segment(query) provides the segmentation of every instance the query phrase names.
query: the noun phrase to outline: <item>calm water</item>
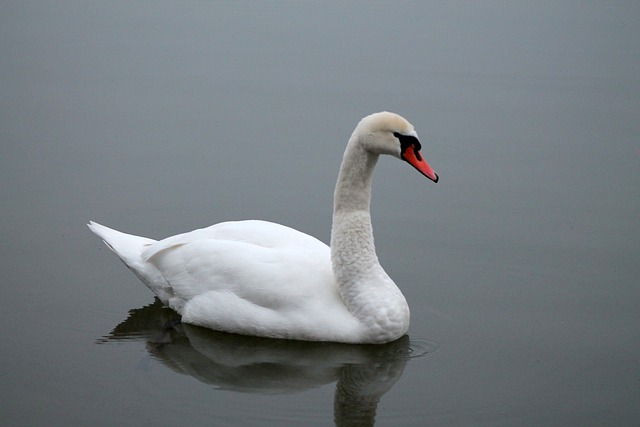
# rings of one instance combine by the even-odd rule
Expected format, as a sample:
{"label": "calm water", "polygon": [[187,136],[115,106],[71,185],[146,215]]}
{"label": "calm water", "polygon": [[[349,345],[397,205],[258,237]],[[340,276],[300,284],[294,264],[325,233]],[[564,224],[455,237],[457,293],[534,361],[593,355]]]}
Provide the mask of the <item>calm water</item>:
{"label": "calm water", "polygon": [[[36,2],[13,1],[0,6],[0,164],[2,296],[0,418],[5,425],[252,425],[259,426],[398,425],[631,425],[640,419],[640,88],[640,5],[636,2],[332,2]],[[394,159],[382,158],[376,172],[372,212],[379,258],[411,303],[412,323],[408,338],[380,347],[293,343],[233,336],[186,326],[162,330],[175,313],[157,306],[148,290],[84,227],[89,218],[128,232],[159,238],[228,219],[259,218],[287,224],[329,241],[332,189],[346,140],[361,116],[384,109],[402,113],[419,129],[427,159],[442,179],[435,185]]]}

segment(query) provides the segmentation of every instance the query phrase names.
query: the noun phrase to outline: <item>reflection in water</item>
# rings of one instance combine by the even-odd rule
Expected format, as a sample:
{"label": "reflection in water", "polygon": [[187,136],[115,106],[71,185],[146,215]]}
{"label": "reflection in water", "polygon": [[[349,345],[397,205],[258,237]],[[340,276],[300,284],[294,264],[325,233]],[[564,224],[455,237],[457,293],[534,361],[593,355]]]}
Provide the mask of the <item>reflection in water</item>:
{"label": "reflection in water", "polygon": [[337,381],[334,403],[334,418],[337,426],[373,425],[378,401],[395,383],[401,376],[407,361],[411,358],[435,351],[437,346],[423,342],[412,350],[408,335],[385,345],[358,345],[294,341],[252,337],[223,333],[179,323],[179,315],[156,299],[154,303],[139,309],[131,310],[127,319],[115,327],[113,331],[99,342],[126,340],[145,340],[150,353],[168,367],[178,373],[192,376],[204,383],[211,384],[220,389],[260,394],[293,393]]}

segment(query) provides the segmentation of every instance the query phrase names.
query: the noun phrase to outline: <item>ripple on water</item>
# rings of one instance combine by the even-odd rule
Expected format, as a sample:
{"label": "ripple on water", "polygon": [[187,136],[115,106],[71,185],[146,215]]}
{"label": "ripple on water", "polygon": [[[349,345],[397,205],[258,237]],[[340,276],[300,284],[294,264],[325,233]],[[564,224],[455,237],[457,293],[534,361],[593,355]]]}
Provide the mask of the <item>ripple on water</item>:
{"label": "ripple on water", "polygon": [[421,357],[429,355],[439,350],[440,344],[436,341],[425,339],[411,339],[408,347],[401,348],[397,349],[397,353],[403,356],[407,359],[412,359]]}

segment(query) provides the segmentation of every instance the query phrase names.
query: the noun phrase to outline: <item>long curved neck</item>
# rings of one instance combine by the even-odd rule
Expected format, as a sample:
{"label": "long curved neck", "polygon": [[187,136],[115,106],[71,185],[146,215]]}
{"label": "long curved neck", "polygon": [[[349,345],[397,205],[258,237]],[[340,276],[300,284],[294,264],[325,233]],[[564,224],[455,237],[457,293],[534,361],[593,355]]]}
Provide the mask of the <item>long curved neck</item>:
{"label": "long curved neck", "polygon": [[347,308],[361,323],[369,335],[367,339],[382,342],[397,338],[406,333],[409,323],[409,308],[403,295],[379,264],[375,249],[370,213],[372,174],[379,155],[364,149],[356,130],[347,145],[341,166],[334,194],[334,207],[331,240],[331,257],[333,273],[340,294]]}
{"label": "long curved neck", "polygon": [[334,193],[334,205],[331,241],[332,266],[341,294],[349,305],[347,287],[353,287],[355,281],[369,274],[379,265],[375,250],[370,213],[372,174],[379,155],[366,151],[354,135],[350,140],[345,151]]}
{"label": "long curved neck", "polygon": [[334,214],[356,211],[364,211],[368,213],[370,209],[372,175],[379,156],[364,149],[354,135],[349,142],[345,151],[341,165],[334,193]]}

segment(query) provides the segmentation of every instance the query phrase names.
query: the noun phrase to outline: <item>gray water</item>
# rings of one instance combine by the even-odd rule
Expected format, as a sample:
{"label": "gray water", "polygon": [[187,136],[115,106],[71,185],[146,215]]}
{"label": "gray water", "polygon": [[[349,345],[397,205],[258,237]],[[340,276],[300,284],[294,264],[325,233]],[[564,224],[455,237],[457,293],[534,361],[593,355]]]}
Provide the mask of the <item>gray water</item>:
{"label": "gray water", "polygon": [[[0,419],[4,425],[192,425],[321,426],[334,425],[633,425],[640,417],[640,3],[634,2],[128,2],[8,2],[0,5],[1,272]],[[413,317],[408,337],[384,347],[307,344],[232,336],[186,326],[162,329],[176,314],[153,304],[153,296],[84,225],[90,218],[126,232],[160,238],[225,220],[259,218],[286,224],[328,241],[333,185],[346,140],[360,117],[379,110],[396,111],[411,120],[421,137],[424,155],[442,179],[435,185],[399,161],[383,157],[376,171],[372,212],[379,259],[409,300]]]}

